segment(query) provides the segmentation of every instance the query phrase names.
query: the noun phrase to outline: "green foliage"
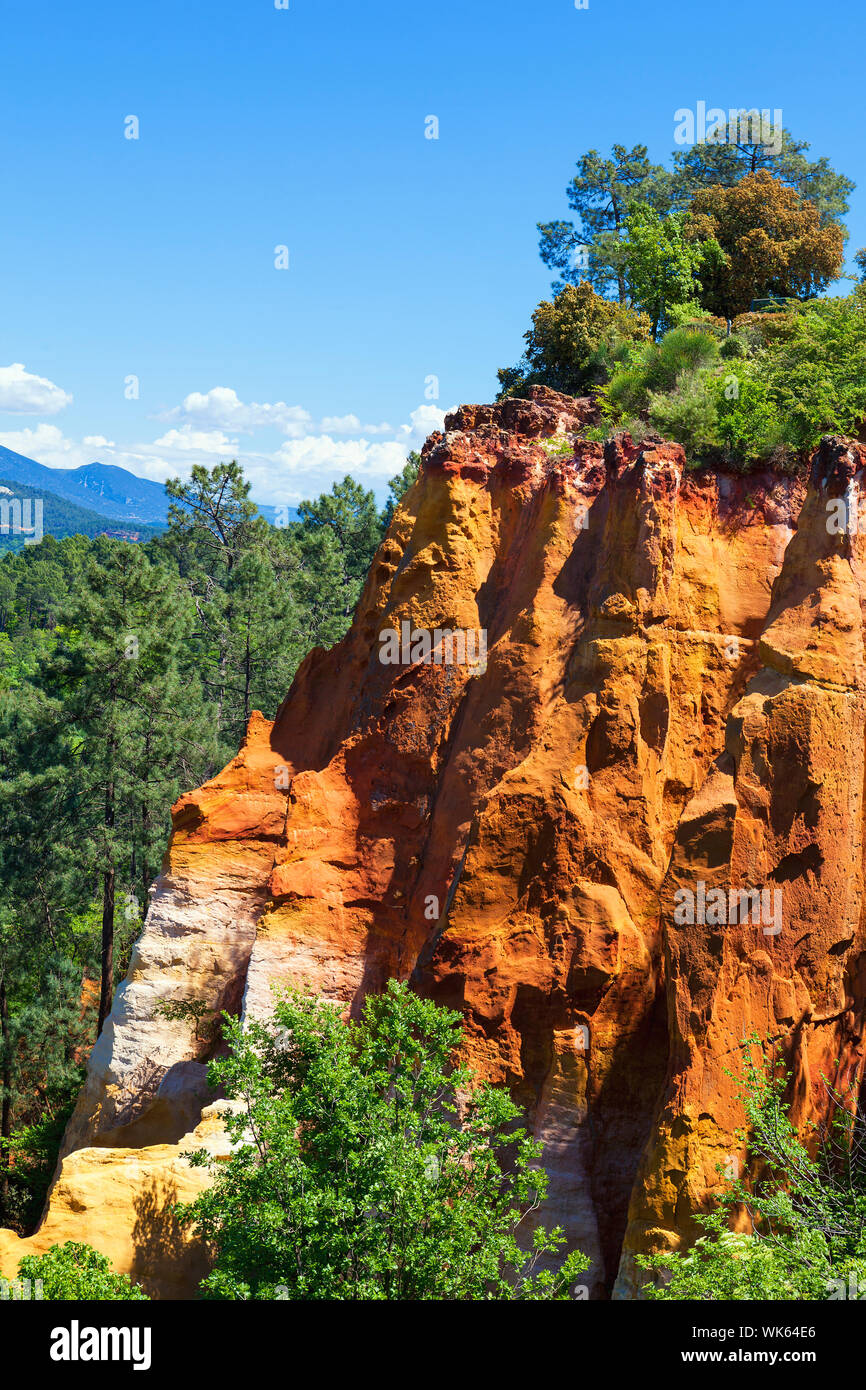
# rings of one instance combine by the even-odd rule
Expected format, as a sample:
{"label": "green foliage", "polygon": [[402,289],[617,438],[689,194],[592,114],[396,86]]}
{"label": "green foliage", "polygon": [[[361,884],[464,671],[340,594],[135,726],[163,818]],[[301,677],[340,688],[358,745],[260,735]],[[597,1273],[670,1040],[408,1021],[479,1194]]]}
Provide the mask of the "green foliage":
{"label": "green foliage", "polygon": [[686,235],[687,214],[677,213],[661,216],[651,208],[637,204],[632,206],[626,222],[625,258],[634,305],[648,314],[652,324],[652,336],[656,339],[659,328],[671,323],[671,311],[674,306],[687,306],[693,310],[695,299],[701,289],[699,275],[703,266],[721,262],[725,257],[713,237],[701,242],[689,241]]}
{"label": "green foliage", "polygon": [[849,297],[814,301],[785,317],[786,322],[778,325],[776,337],[751,357],[748,375],[765,383],[781,424],[784,441],[796,450],[814,448],[824,433],[856,433],[866,414],[866,288],[858,287]]}
{"label": "green foliage", "polygon": [[563,289],[552,302],[543,301],[533,313],[532,327],[525,335],[526,348],[523,359],[515,368],[499,370],[500,398],[522,394],[530,384],[539,382],[569,394],[579,394],[591,385],[604,379],[622,344],[646,340],[650,324],[644,315],[601,298],[587,282]]}
{"label": "green foliage", "polygon": [[231,1054],[210,1064],[209,1080],[239,1104],[227,1123],[234,1145],[230,1159],[214,1161],[203,1151],[189,1156],[192,1164],[211,1167],[214,1183],[178,1215],[216,1250],[215,1269],[202,1286],[207,1297],[219,1299],[564,1299],[586,1260],[577,1251],[561,1261],[561,1231],[546,1231],[535,1219],[548,1182],[539,1164],[540,1148],[517,1123],[520,1114],[503,1089],[473,1084],[470,1072],[452,1063],[461,1035],[460,1016],[415,996],[392,980],[383,994],[368,997],[360,1021],[343,1023],[335,1006],[292,992],[278,998],[272,1020],[243,1028],[235,1021],[226,1022]]}
{"label": "green foliage", "polygon": [[0,1156],[0,1221],[25,1235],[37,1220],[53,1169],[64,1124],[83,1078],[83,1057],[93,1037],[94,1011],[82,1006],[82,969],[49,940],[44,940],[33,921],[0,920]]}
{"label": "green foliage", "polygon": [[139,1285],[134,1284],[127,1276],[113,1272],[109,1260],[89,1246],[69,1241],[62,1245],[54,1245],[41,1256],[24,1256],[19,1265],[19,1278],[42,1282],[41,1295],[44,1300],[69,1301],[95,1300],[102,1301],[148,1301],[147,1296]]}
{"label": "green foliage", "polygon": [[73,536],[96,537],[105,534],[130,540],[146,540],[157,535],[161,527],[139,523],[115,521],[43,488],[0,477],[0,502],[17,500],[24,505],[29,500],[29,509],[22,505],[21,522],[28,522],[28,531],[12,529],[20,518],[11,505],[7,513],[3,512],[3,526],[0,530],[0,552],[33,548],[36,515],[35,500],[42,500],[41,524],[43,532],[55,538],[64,538]]}
{"label": "green foliage", "polygon": [[166,494],[173,500],[169,508],[169,520],[175,542],[186,540],[201,551],[206,551],[230,569],[236,557],[238,547],[247,532],[256,527],[256,508],[249,500],[250,485],[244,478],[242,469],[235,459],[227,464],[219,464],[209,472],[204,465],[194,465],[187,483],[175,478],[166,482]]}
{"label": "green foliage", "polygon": [[650,393],[648,405],[649,419],[654,429],[665,437],[682,443],[688,455],[695,457],[704,456],[717,442],[717,409],[712,385],[705,372],[684,372],[677,379],[673,390],[669,392]]}
{"label": "green foliage", "polygon": [[742,316],[731,336],[718,342],[713,335],[686,328],[671,330],[659,342],[633,349],[615,370],[609,383],[600,392],[609,430],[636,420],[685,445],[690,461],[728,461],[743,467],[768,460],[785,469],[818,444],[825,433],[857,434],[866,416],[866,287],[859,287],[845,298],[812,301],[779,314]]}
{"label": "green foliage", "polygon": [[365,581],[370,562],[381,537],[381,520],[378,514],[373,494],[347,476],[340,485],[335,483],[330,494],[324,494],[314,502],[301,502],[299,509],[299,527],[302,534],[315,535],[325,530],[329,531],[340,548],[346,582],[360,587]]}
{"label": "green foliage", "polygon": [[784,446],[784,433],[779,411],[771,393],[768,381],[757,376],[746,374],[738,363],[734,368],[704,384],[714,397],[716,413],[714,433],[717,441],[723,441],[729,456],[742,459],[765,459]]}
{"label": "green foliage", "polygon": [[[274,714],[307,651],[343,637],[384,527],[372,494],[348,478],[325,497],[302,504],[298,522],[273,528],[255,514],[241,468],[234,461],[168,485],[172,501],[169,529],[142,546],[102,536],[55,538],[0,555],[0,899],[0,1220],[26,1235],[36,1222],[67,1114],[100,1022],[93,990],[104,1014],[128,966],[150,886],[159,869],[170,828],[170,806],[181,792],[201,784],[236,754],[253,708]],[[219,1022],[208,1017],[212,1000],[200,1018],[186,1016],[203,1043],[218,1041]],[[415,455],[390,486],[392,503],[410,485],[418,465]]]}
{"label": "green foliage", "polygon": [[[567,188],[568,204],[580,216],[579,228],[566,220],[539,224],[541,256],[546,265],[559,272],[560,278],[551,286],[555,294],[585,278],[599,293],[606,295],[614,289],[621,304],[628,303],[626,268],[622,248],[629,205],[638,202],[664,213],[670,209],[670,176],[662,167],[649,162],[646,146],[635,146],[630,150],[618,144],[613,146],[610,159],[602,157],[597,150],[590,150],[577,161],[577,173]],[[583,265],[583,248],[588,250],[588,265]]]}
{"label": "green foliage", "polygon": [[695,300],[683,300],[669,305],[666,317],[669,328],[685,328],[692,332],[704,332],[718,339],[722,345],[726,341],[727,321],[708,312]]}
{"label": "green foliage", "polygon": [[[789,131],[783,128],[777,141],[738,139],[721,143],[706,140],[675,151],[673,157],[672,191],[678,206],[687,205],[698,190],[712,186],[731,187],[757,172],[764,171],[816,205],[823,223],[841,220],[849,211],[848,196],[856,186],[851,180],[833,170],[826,157],[811,162],[805,155],[810,148],[809,142],[794,139]],[[750,128],[741,121],[748,112],[740,111],[738,115],[736,136],[748,136]]]}
{"label": "green foliage", "polygon": [[670,330],[659,342],[649,343],[632,352],[624,363],[615,371],[611,380],[600,392],[607,416],[615,423],[648,410],[651,397],[674,392],[678,382],[714,364],[719,354],[718,342],[711,335],[682,328]]}
{"label": "green foliage", "polygon": [[699,240],[708,238],[716,243],[716,250],[702,275],[702,305],[728,319],[748,310],[753,302],[765,299],[811,299],[837,277],[843,263],[844,240],[842,228],[834,221],[822,223],[817,207],[763,170],[742,180],[732,187],[712,186],[698,191],[692,199],[688,233]]}
{"label": "green foliage", "polygon": [[411,451],[406,463],[400,473],[389,481],[389,496],[382,514],[382,529],[386,531],[401,500],[418,479],[421,460],[421,455],[416,451]]}
{"label": "green foliage", "polygon": [[10,1157],[7,1190],[4,1203],[6,1224],[22,1234],[28,1233],[38,1224],[54,1174],[65,1128],[73,1112],[77,1092],[83,1079],[83,1067],[75,1080],[74,1094],[70,1094],[65,1104],[53,1113],[47,1110],[31,1124],[22,1126],[13,1132],[7,1144]]}
{"label": "green foliage", "polygon": [[[844,1094],[824,1082],[829,1120],[811,1124],[802,1136],[791,1126],[785,1096],[790,1082],[783,1063],[760,1050],[760,1062],[752,1061],[751,1048],[761,1048],[758,1038],[750,1038],[743,1048],[743,1069],[739,1093],[746,1114],[749,1164],[757,1175],[750,1184],[738,1179],[722,1194],[716,1210],[697,1219],[706,1231],[686,1253],[666,1252],[639,1258],[638,1264],[656,1274],[656,1281],[643,1287],[645,1296],[663,1300],[781,1299],[799,1301],[846,1297],[850,1288],[866,1290],[866,1121],[858,1110],[854,1089]],[[730,1230],[732,1220],[749,1229]]]}
{"label": "green foliage", "polygon": [[696,194],[710,187],[730,188],[756,173],[766,172],[801,198],[815,204],[822,227],[840,221],[848,211],[848,197],[854,187],[852,181],[833,170],[826,159],[808,160],[809,142],[794,139],[788,130],[781,130],[778,142],[750,141],[748,127],[737,121],[736,138],[731,143],[699,142],[673,152],[670,168],[649,162],[646,146],[614,145],[608,159],[593,148],[578,159],[576,175],[566,189],[569,206],[578,216],[577,222],[558,220],[538,224],[541,260],[558,274],[552,286],[554,294],[584,278],[602,295],[615,295],[621,304],[635,303],[625,245],[628,211],[637,205],[665,217],[670,211],[688,212]]}

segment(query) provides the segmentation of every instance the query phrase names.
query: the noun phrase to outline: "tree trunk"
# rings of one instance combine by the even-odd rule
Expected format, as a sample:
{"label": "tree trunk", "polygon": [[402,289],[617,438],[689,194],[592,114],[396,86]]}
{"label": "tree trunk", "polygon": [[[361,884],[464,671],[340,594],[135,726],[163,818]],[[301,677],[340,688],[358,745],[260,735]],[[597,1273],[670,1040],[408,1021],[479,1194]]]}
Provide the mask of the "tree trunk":
{"label": "tree trunk", "polygon": [[142,904],[142,913],[146,912],[149,891],[151,884],[151,875],[147,852],[147,846],[149,842],[149,814],[146,802],[142,802],[142,824],[143,846],[141,858],[141,879],[143,895]]}
{"label": "tree trunk", "polygon": [[244,670],[245,674],[244,697],[244,728],[248,727],[250,715],[251,669],[250,628],[250,615],[248,611],[247,618],[246,640]]}
{"label": "tree trunk", "polygon": [[[141,864],[141,873],[143,889],[142,914],[146,914],[151,877],[149,867],[149,849],[150,817],[147,796],[142,798],[141,809],[142,841]],[[151,730],[148,726],[145,741],[143,764],[144,768],[144,785],[147,790],[151,764]]]}
{"label": "tree trunk", "polygon": [[[103,871],[103,899],[101,955],[101,981],[97,1031],[97,1037],[101,1034],[104,1023],[110,1011],[113,992],[113,961],[115,906],[115,868],[112,862],[110,867]],[[106,831],[110,831],[114,825],[115,818],[114,795],[114,783],[112,778],[106,786],[104,820]],[[106,847],[109,855],[113,852],[113,846],[107,843]],[[109,758],[113,759],[114,745],[109,750]]]}
{"label": "tree trunk", "polygon": [[5,1223],[7,1214],[9,1157],[8,1141],[11,1136],[12,1124],[12,1086],[8,1007],[5,979],[0,975],[0,1041],[2,1041],[3,1057],[0,1079],[3,1088],[2,1105],[0,1105],[0,1224]]}
{"label": "tree trunk", "polygon": [[115,872],[113,867],[103,873],[103,901],[101,957],[101,983],[97,1035],[101,1034],[104,1023],[110,1011],[113,991],[113,957],[114,935],[115,893]]}
{"label": "tree trunk", "polygon": [[[614,193],[611,194],[611,205],[615,231],[619,243],[623,241],[621,212],[619,202]],[[627,289],[624,269],[620,264],[617,268],[617,276],[619,299],[621,305],[627,305]]]}
{"label": "tree trunk", "polygon": [[227,649],[231,631],[227,629],[226,638],[226,644],[221,650],[218,672],[218,689],[216,719],[217,738],[221,738],[223,727],[223,718],[227,661]]}

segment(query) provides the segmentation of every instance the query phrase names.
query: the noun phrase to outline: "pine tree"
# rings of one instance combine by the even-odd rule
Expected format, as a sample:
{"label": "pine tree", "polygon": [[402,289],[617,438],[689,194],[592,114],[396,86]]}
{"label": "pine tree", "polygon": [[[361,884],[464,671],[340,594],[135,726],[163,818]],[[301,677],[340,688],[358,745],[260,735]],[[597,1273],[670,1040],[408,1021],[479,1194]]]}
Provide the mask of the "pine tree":
{"label": "pine tree", "polygon": [[[85,586],[63,616],[66,633],[46,668],[37,735],[45,747],[62,748],[61,782],[70,813],[57,826],[68,866],[69,900],[81,910],[97,891],[102,903],[101,982],[98,1027],[103,1025],[112,1000],[115,921],[119,892],[133,894],[158,863],[157,846],[165,840],[165,809],[178,789],[179,750],[198,747],[203,754],[208,742],[200,697],[194,683],[181,688],[178,672],[180,652],[193,627],[192,604],[170,571],[155,568],[139,548],[115,542],[104,563],[90,562]],[[161,823],[154,823],[154,799],[163,807]]]}

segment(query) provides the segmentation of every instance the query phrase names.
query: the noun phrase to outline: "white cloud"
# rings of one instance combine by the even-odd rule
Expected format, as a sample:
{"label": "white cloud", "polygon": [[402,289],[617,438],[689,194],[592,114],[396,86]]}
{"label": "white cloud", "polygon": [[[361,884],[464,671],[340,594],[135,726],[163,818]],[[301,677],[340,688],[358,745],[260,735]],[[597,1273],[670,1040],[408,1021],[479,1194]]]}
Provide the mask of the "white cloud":
{"label": "white cloud", "polygon": [[188,425],[180,430],[171,430],[153,443],[136,443],[120,446],[99,436],[86,436],[79,442],[66,437],[57,426],[41,422],[37,427],[0,433],[0,444],[50,467],[68,469],[92,462],[97,449],[103,461],[121,466],[138,475],[160,482],[171,476],[188,472],[194,463],[202,462],[211,467],[238,454],[237,443],[219,431],[193,431]]}
{"label": "white cloud", "polygon": [[155,441],[153,447],[186,452],[223,453],[237,449],[237,439],[231,439],[219,430],[196,430],[189,424],[185,424],[179,429],[171,429]]}
{"label": "white cloud", "polygon": [[365,435],[394,434],[391,426],[384,422],[377,425],[369,424],[362,424],[358,416],[353,414],[349,414],[344,416],[324,417],[320,423],[319,429],[325,434],[356,434]]}
{"label": "white cloud", "polygon": [[400,435],[407,449],[419,449],[429,435],[434,431],[444,429],[445,415],[449,412],[430,405],[422,405],[410,413],[410,424],[401,426]]}
{"label": "white cloud", "polygon": [[167,421],[184,421],[195,426],[221,428],[249,435],[262,428],[274,428],[290,439],[303,439],[314,434],[375,436],[400,434],[388,422],[363,423],[360,417],[353,413],[325,417],[317,424],[309,411],[298,405],[290,406],[284,402],[270,403],[244,403],[232,387],[215,387],[206,392],[190,392],[180,405],[164,413],[161,418]]}
{"label": "white cloud", "polygon": [[300,406],[288,406],[285,402],[246,404],[240,400],[235,390],[227,387],[215,387],[205,393],[193,392],[185,397],[181,405],[166,413],[164,418],[168,420],[184,418],[193,423],[229,429],[242,433],[251,433],[258,428],[275,427],[290,437],[300,437],[314,424],[311,415]]}
{"label": "white cloud", "polygon": [[302,439],[285,442],[272,457],[277,465],[291,473],[314,473],[320,470],[332,480],[343,477],[348,471],[359,478],[388,478],[401,468],[405,460],[405,448],[395,441],[372,443],[366,440],[336,440],[327,435],[312,435]]}
{"label": "white cloud", "polygon": [[[262,502],[294,505],[327,490],[349,473],[384,497],[387,481],[402,469],[408,450],[419,447],[431,430],[443,428],[444,412],[426,403],[410,413],[409,422],[397,428],[363,425],[355,414],[328,418],[317,428],[308,413],[297,407],[282,407],[309,421],[309,427],[284,440],[276,447],[239,447],[236,435],[249,432],[250,416],[230,427],[226,418],[232,413],[230,397],[237,401],[235,392],[220,387],[203,397],[187,397],[183,407],[169,414],[175,420],[190,400],[209,401],[218,415],[219,398],[214,407],[214,397],[222,391],[224,429],[202,408],[195,417],[173,425],[152,442],[116,443],[101,435],[86,435],[80,442],[67,438],[56,425],[45,423],[0,435],[0,443],[51,467],[74,468],[99,458],[161,483],[171,476],[186,476],[194,464],[201,463],[210,468],[236,456],[250,482],[252,498]],[[274,411],[276,407],[251,406],[242,410]],[[392,438],[368,437],[381,430],[391,434]],[[362,437],[338,437],[359,431]]]}
{"label": "white cloud", "polygon": [[0,411],[23,414],[56,414],[72,403],[73,397],[46,378],[28,372],[22,363],[14,363],[6,367],[0,367]]}
{"label": "white cloud", "polygon": [[[215,387],[205,392],[190,392],[181,403],[161,416],[167,421],[178,422],[150,446],[138,446],[138,467],[127,461],[125,466],[163,478],[198,461],[212,465],[221,458],[237,456],[252,486],[252,495],[265,502],[292,503],[321,492],[350,473],[382,494],[387,481],[402,469],[408,451],[419,448],[431,431],[443,428],[445,412],[428,403],[411,412],[408,422],[396,428],[387,423],[369,424],[355,413],[327,416],[317,422],[305,408],[279,403],[244,403],[232,387]],[[248,436],[265,429],[279,430],[285,437],[274,453],[260,445],[257,449],[239,448],[236,439],[226,437],[223,430]]]}
{"label": "white cloud", "polygon": [[351,414],[342,416],[325,417],[321,422],[321,429],[324,433],[351,434],[357,434],[361,432],[361,422],[358,416]]}
{"label": "white cloud", "polygon": [[90,462],[90,457],[84,458],[81,446],[66,438],[58,426],[41,423],[33,429],[29,427],[16,431],[0,432],[0,443],[11,450],[51,467],[64,468],[76,467],[79,463]]}

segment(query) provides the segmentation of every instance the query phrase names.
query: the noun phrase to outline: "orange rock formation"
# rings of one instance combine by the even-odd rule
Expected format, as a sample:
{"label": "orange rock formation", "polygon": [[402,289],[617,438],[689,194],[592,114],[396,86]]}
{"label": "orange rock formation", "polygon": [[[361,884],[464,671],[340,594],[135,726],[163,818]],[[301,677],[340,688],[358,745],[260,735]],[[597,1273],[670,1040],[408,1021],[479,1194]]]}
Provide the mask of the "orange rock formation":
{"label": "orange rock formation", "polygon": [[[188,1026],[154,1014],[161,998],[205,998],[215,1008],[267,1010],[273,984],[301,983],[353,1006],[393,974],[465,1013],[467,1057],[484,1075],[510,1086],[544,1145],[551,1182],[548,1212],[591,1257],[594,1295],[635,1296],[634,1253],[687,1241],[743,1119],[729,1075],[740,1039],[755,1030],[780,1040],[795,1067],[797,1115],[818,1105],[820,1071],[849,1078],[862,1065],[863,959],[864,541],[828,525],[828,501],[853,509],[866,455],[856,443],[825,441],[809,479],[687,470],[678,444],[589,443],[580,437],[594,406],[534,387],[531,400],[461,408],[425,446],[421,478],[404,500],[376,557],[350,631],[337,647],[308,656],[273,724],[255,714],[240,754],[218,778],[177,803],[173,839],[127,979],[92,1058],[44,1225],[28,1242],[0,1232],[0,1266],[10,1274],[22,1252],[71,1237],[91,1242],[166,1297],[191,1295],[201,1267],[164,1211],[204,1179],[179,1157],[185,1148],[225,1142],[205,1079],[206,1047]],[[677,921],[681,895],[714,890],[764,890],[781,915],[723,924]],[[383,662],[387,636],[431,632],[434,658]],[[486,633],[486,660],[460,661],[455,633]]]}

